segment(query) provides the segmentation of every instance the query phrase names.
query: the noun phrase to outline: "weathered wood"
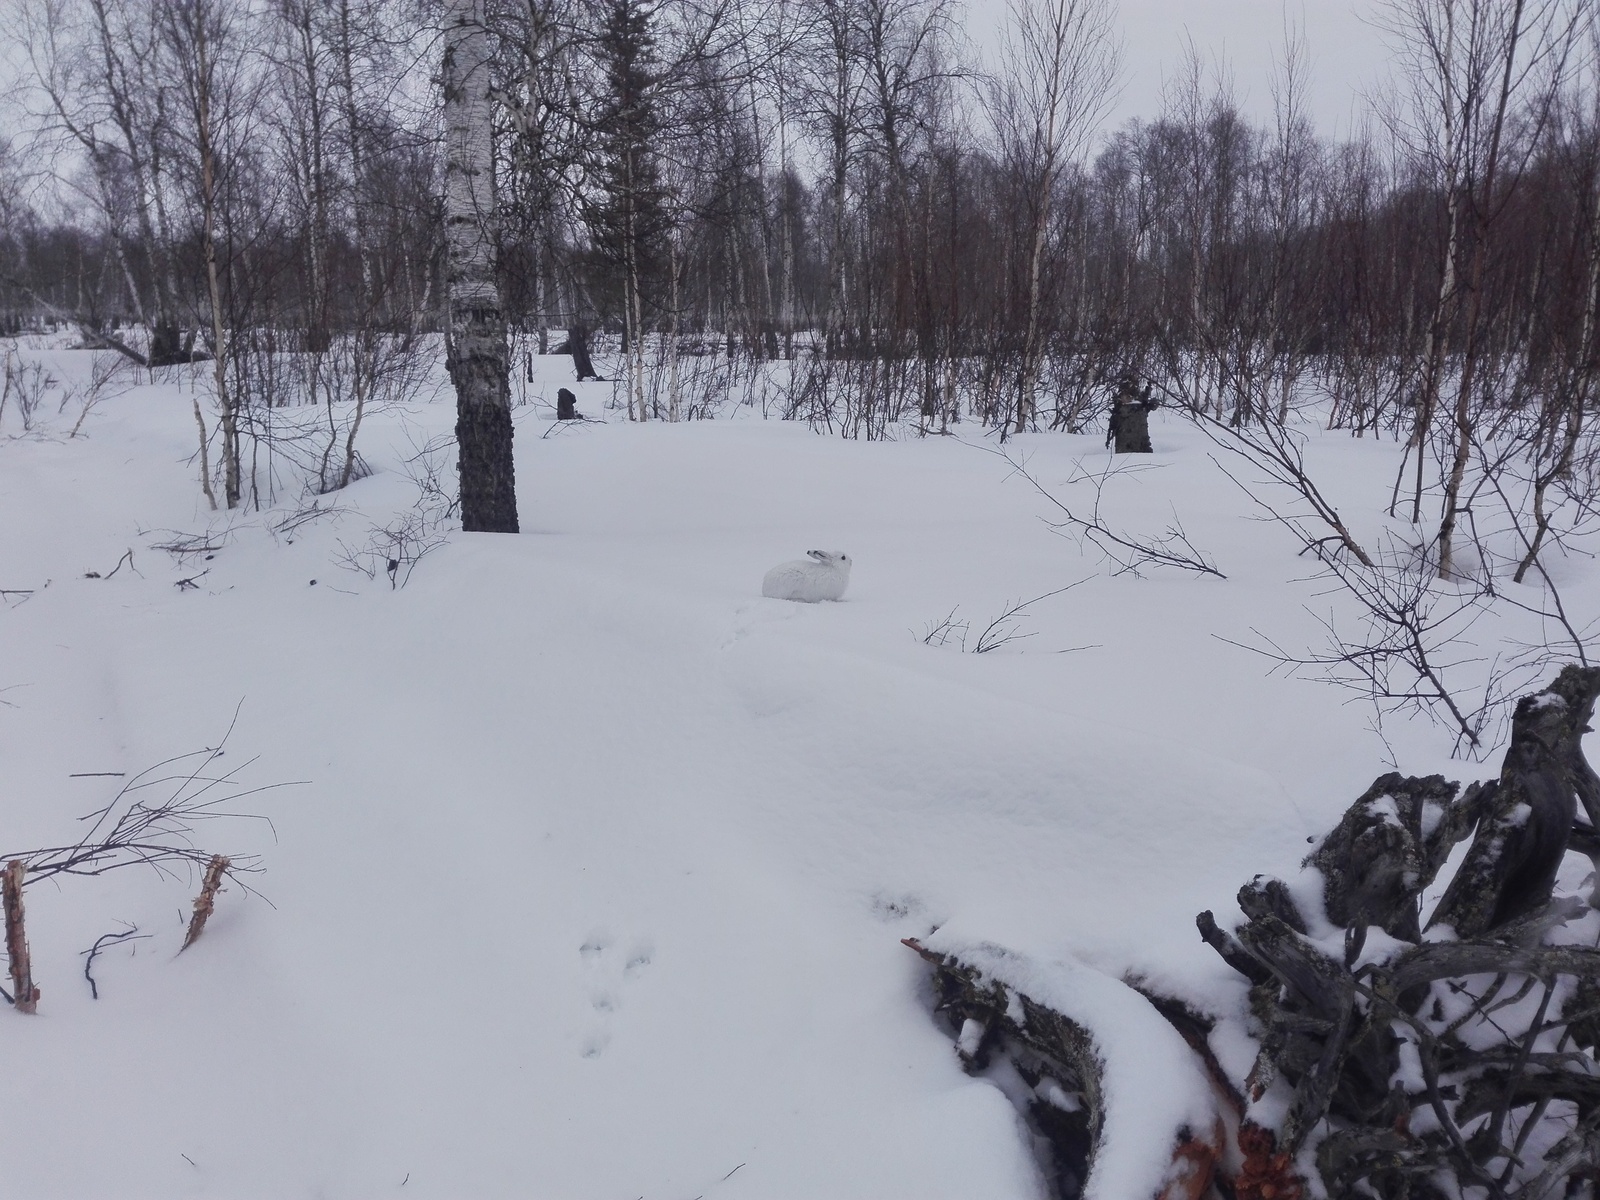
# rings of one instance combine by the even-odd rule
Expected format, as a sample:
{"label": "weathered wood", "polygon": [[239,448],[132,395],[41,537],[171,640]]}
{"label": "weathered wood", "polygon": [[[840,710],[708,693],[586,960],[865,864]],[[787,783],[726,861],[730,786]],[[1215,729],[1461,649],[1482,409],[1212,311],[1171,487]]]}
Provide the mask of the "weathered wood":
{"label": "weathered wood", "polygon": [[1457,802],[1458,785],[1436,775],[1419,779],[1392,773],[1379,777],[1355,803],[1303,864],[1319,871],[1325,880],[1325,908],[1330,921],[1347,928],[1377,925],[1396,938],[1415,941],[1420,937],[1417,895],[1432,882],[1454,846],[1469,833],[1478,814],[1483,788],[1476,784]]}
{"label": "weathered wood", "polygon": [[1600,981],[1600,950],[1577,946],[1564,946],[1525,948],[1490,942],[1447,942],[1425,944],[1406,952],[1394,960],[1385,973],[1388,985],[1397,996],[1431,982],[1473,975],[1515,973],[1549,981],[1559,975]]}
{"label": "weathered wood", "polygon": [[[1007,1039],[1026,1048],[1036,1058],[1030,1065],[1037,1080],[1053,1078],[1068,1092],[1083,1096],[1081,1112],[1031,1113],[1050,1142],[1059,1175],[1080,1187],[1087,1179],[1094,1152],[1103,1131],[1104,1109],[1101,1064],[1090,1035],[1082,1026],[995,981],[988,980],[981,971],[954,958],[928,950],[911,938],[903,942],[935,967],[936,1011],[945,1014],[958,1034],[965,1033],[958,1047],[967,1071],[983,1070],[997,1043]],[[983,1031],[981,1037],[972,1041],[970,1022]],[[1075,1195],[1075,1191],[1063,1188],[1063,1195]]]}
{"label": "weathered wood", "polygon": [[212,856],[203,880],[201,890],[193,904],[193,911],[180,952],[189,948],[203,933],[207,922],[215,907],[215,900],[227,871],[231,864],[226,856],[218,854]]}
{"label": "weathered wood", "polygon": [[[1104,1132],[1106,1112],[1105,1064],[1091,1031],[1075,1020],[954,955],[940,954],[909,938],[903,942],[935,967],[936,1011],[945,1014],[957,1036],[957,1051],[968,1072],[984,1071],[995,1053],[1004,1053],[1035,1094],[1026,1112],[1034,1128],[1050,1145],[1055,1172],[1055,1194],[1063,1200],[1075,1200],[1087,1182]],[[1179,1130],[1164,1182],[1153,1200],[1197,1200],[1206,1194],[1222,1152],[1224,1129],[1219,1120],[1212,1130]],[[1152,1001],[1152,1006],[1188,1040],[1193,1016],[1185,1011],[1178,1020]],[[1051,1101],[1050,1096],[1076,1098],[1078,1108]]]}
{"label": "weathered wood", "polygon": [[1594,776],[1582,753],[1581,741],[1600,693],[1600,668],[1567,666],[1545,691],[1519,699],[1514,713],[1511,738],[1496,789],[1481,816],[1469,853],[1429,921],[1429,926],[1450,925],[1463,940],[1475,938],[1547,904],[1572,831],[1581,790],[1592,794]]}
{"label": "weathered wood", "polygon": [[6,947],[12,984],[12,1001],[17,1012],[30,1014],[36,1012],[40,991],[34,984],[31,972],[31,957],[25,930],[23,887],[26,865],[21,859],[12,859],[0,877],[0,898],[3,902]]}
{"label": "weathered wood", "polygon": [[1219,927],[1212,912],[1208,909],[1197,916],[1196,923],[1203,940],[1214,949],[1225,962],[1254,985],[1264,984],[1274,978],[1273,973],[1265,966],[1246,952],[1236,938]]}

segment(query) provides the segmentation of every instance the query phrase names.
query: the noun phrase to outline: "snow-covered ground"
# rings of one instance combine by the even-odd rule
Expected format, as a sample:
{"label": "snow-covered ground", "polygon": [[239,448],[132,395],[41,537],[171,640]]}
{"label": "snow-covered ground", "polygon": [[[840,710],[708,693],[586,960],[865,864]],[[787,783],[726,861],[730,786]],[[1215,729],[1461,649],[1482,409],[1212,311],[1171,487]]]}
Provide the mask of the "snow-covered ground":
{"label": "snow-covered ground", "polygon": [[[1285,872],[1382,769],[1477,778],[1494,768],[1448,762],[1449,736],[1418,721],[1369,732],[1369,711],[1321,683],[1267,676],[1264,661],[1228,643],[1260,630],[1288,646],[1317,639],[1311,567],[1217,470],[1200,433],[1158,413],[1151,462],[1109,482],[1105,510],[1121,528],[1158,533],[1173,515],[1228,576],[1117,574],[1043,522],[1048,506],[972,425],[952,437],[850,443],[748,415],[691,424],[553,423],[538,403],[516,410],[521,537],[452,533],[396,588],[340,564],[418,500],[405,460],[454,424],[450,394],[369,417],[360,437],[374,474],[333,497],[337,512],[286,528],[299,497],[258,512],[211,514],[196,488],[190,384],[179,373],[102,401],[71,439],[72,409],[23,437],[13,411],[0,426],[0,588],[16,591],[0,609],[0,852],[64,843],[120,783],[113,777],[219,741],[239,711],[223,760],[247,787],[306,781],[239,800],[237,811],[268,816],[202,828],[205,848],[261,856],[260,900],[230,887],[196,947],[177,957],[194,883],[135,869],[30,888],[28,919],[41,1007],[32,1020],[0,1013],[0,1044],[14,1095],[0,1130],[6,1192],[38,1196],[751,1198],[1040,1197],[1043,1184],[1024,1130],[1000,1090],[964,1075],[929,1007],[927,967],[898,941],[933,929],[1120,976],[1133,972],[1218,1013],[1242,1003],[1242,986],[1200,941],[1192,920],[1258,872]],[[1333,434],[1313,441],[1314,462],[1358,526],[1393,476],[1397,447]],[[844,602],[805,606],[760,597],[763,572],[814,547],[846,550],[855,563]],[[1082,582],[1026,610],[1016,640],[982,656],[921,638],[954,607],[975,636],[1007,604]],[[1097,436],[1025,436],[1009,446],[1049,488],[1106,454]],[[150,936],[100,954],[92,1001],[82,951],[125,923]],[[549,357],[531,393],[552,400],[571,360]],[[86,352],[50,354],[59,375],[88,375]],[[213,557],[153,548],[206,533]],[[578,407],[599,414],[610,385],[585,384]],[[1568,587],[1595,595],[1575,566]]]}

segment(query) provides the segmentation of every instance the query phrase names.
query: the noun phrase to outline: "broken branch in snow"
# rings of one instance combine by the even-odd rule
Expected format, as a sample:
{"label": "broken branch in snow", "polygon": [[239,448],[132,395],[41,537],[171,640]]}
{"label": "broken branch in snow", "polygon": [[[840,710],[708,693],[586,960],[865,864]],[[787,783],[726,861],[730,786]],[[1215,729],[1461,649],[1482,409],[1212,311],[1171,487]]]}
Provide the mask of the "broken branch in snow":
{"label": "broken branch in snow", "polygon": [[322,505],[323,496],[318,496],[313,498],[310,504],[273,521],[269,527],[270,531],[275,537],[291,535],[307,524],[326,517],[344,515],[348,510],[335,502],[330,502],[326,505]]}
{"label": "broken branch in snow", "polygon": [[130,547],[118,560],[112,571],[102,576],[100,572],[92,571],[85,573],[84,578],[89,579],[109,579],[115,576],[125,563],[135,574],[139,574],[133,564],[133,553]]}
{"label": "broken branch in snow", "polygon": [[25,932],[23,889],[26,866],[23,861],[13,858],[0,876],[0,899],[3,903],[6,947],[13,989],[8,998],[19,1013],[35,1013],[40,991],[34,984],[31,972],[31,956]]}
{"label": "broken branch in snow", "polygon": [[105,946],[121,944],[125,942],[148,939],[151,935],[138,933],[137,926],[130,925],[127,929],[102,934],[87,951],[80,952],[85,958],[84,975],[91,988],[91,998],[98,1000],[98,985],[92,974],[92,969],[97,956]]}
{"label": "broken branch in snow", "polygon": [[214,911],[216,894],[220,891],[223,878],[231,864],[229,858],[220,854],[211,856],[199,895],[195,899],[192,914],[180,953],[190,947],[202,934],[210,915]]}

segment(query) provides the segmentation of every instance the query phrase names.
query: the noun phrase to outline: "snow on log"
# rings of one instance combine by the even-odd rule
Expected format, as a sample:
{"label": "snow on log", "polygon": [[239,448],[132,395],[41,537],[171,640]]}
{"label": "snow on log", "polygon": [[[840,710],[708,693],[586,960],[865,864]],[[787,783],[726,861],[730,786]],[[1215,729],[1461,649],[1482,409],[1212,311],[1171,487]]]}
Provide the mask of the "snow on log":
{"label": "snow on log", "polygon": [[1081,964],[1036,959],[988,942],[965,939],[941,930],[922,940],[905,942],[935,966],[940,1008],[958,1032],[958,1053],[969,1072],[982,1071],[996,1051],[1010,1059],[1031,1092],[1025,1115],[1054,1148],[1058,1195],[1089,1200],[1193,1200],[1208,1189],[1224,1136],[1212,1083],[1199,1056],[1149,1000],[1128,985]]}

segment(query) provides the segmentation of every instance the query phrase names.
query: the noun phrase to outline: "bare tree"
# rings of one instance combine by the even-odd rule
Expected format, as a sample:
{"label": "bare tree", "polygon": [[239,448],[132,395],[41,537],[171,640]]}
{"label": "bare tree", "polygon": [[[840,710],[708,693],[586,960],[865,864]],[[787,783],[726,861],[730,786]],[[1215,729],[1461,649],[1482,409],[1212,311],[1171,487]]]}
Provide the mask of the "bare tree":
{"label": "bare tree", "polygon": [[[1445,201],[1445,231],[1440,250],[1439,288],[1428,333],[1422,392],[1408,449],[1417,456],[1411,520],[1419,521],[1427,442],[1451,360],[1451,340],[1457,345],[1454,390],[1437,549],[1439,576],[1448,579],[1456,574],[1455,543],[1463,483],[1476,430],[1474,394],[1483,353],[1485,271],[1500,218],[1537,143],[1537,130],[1548,119],[1568,65],[1577,29],[1575,12],[1560,0],[1396,0],[1387,21],[1401,49],[1411,98],[1409,114],[1396,125],[1427,158]],[[1519,114],[1525,127],[1513,143]]]}
{"label": "bare tree", "polygon": [[173,134],[188,152],[193,200],[199,220],[199,237],[212,345],[212,381],[218,410],[225,506],[236,509],[242,500],[240,422],[241,396],[229,384],[230,335],[222,266],[219,262],[219,224],[231,162],[229,154],[246,136],[235,126],[244,117],[249,101],[243,94],[245,76],[238,55],[237,14],[215,0],[168,0],[160,11],[164,67],[177,78],[177,113]]}
{"label": "bare tree", "polygon": [[1043,352],[1045,292],[1043,269],[1061,173],[1081,155],[1114,96],[1121,52],[1113,31],[1113,11],[1108,0],[1013,0],[1002,74],[991,91],[991,110],[1004,160],[1019,179],[1026,226],[1025,269],[1026,313],[1015,408],[1015,432],[1024,432],[1037,413],[1037,389]]}

